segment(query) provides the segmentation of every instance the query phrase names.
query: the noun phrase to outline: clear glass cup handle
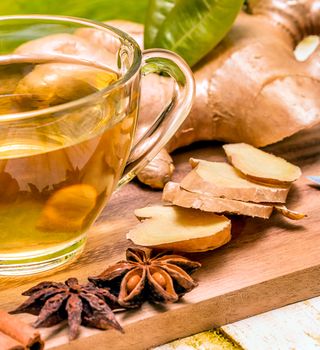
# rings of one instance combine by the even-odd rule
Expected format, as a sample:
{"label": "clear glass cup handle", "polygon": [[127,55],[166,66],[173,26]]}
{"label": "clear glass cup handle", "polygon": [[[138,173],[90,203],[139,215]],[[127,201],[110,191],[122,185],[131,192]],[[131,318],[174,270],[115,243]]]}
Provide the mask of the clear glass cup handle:
{"label": "clear glass cup handle", "polygon": [[149,128],[140,139],[133,147],[130,154],[129,159],[122,178],[119,183],[120,186],[128,182],[154,158],[158,153],[168,142],[186,118],[190,111],[195,94],[195,84],[192,72],[190,68],[182,58],[174,53],[163,49],[151,49],[143,51],[142,77],[151,73],[161,73],[171,76],[175,82],[174,92],[171,101],[151,124]]}

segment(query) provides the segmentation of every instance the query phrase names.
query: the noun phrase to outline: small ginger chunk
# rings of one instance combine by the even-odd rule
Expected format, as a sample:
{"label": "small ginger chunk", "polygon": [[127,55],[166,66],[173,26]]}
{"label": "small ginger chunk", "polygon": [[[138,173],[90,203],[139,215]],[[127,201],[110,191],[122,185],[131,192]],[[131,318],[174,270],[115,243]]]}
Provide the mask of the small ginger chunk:
{"label": "small ginger chunk", "polygon": [[231,238],[231,221],[224,216],[198,211],[200,210],[187,209],[171,206],[166,206],[156,205],[135,210],[135,214],[142,222],[139,224],[127,234],[127,238],[134,242],[137,245],[155,248],[166,249],[188,252],[200,252],[215,249],[229,242]]}
{"label": "small ginger chunk", "polygon": [[190,192],[200,193],[210,196],[258,203],[263,202],[285,203],[287,195],[289,190],[289,186],[285,185],[279,187],[255,183],[246,179],[242,174],[229,164],[222,162],[212,162],[203,160],[199,160],[191,158],[190,163],[194,169],[181,181],[180,187]]}
{"label": "small ginger chunk", "polygon": [[274,207],[276,210],[277,211],[284,216],[292,220],[300,220],[306,217],[307,215],[303,213],[291,210],[286,207],[287,206],[281,205],[275,205]]}
{"label": "small ginger chunk", "polygon": [[258,182],[274,184],[288,184],[298,179],[301,175],[301,171],[299,167],[294,165],[279,157],[256,148],[248,144],[242,143],[235,144],[228,144],[223,146],[226,154],[231,164],[248,178]]}
{"label": "small ginger chunk", "polygon": [[145,168],[140,171],[137,175],[138,179],[143,183],[148,185],[152,188],[158,189],[162,189],[164,186],[171,178],[175,168],[173,164],[173,160],[172,159],[165,149],[162,149],[156,156],[151,163],[148,163]]}

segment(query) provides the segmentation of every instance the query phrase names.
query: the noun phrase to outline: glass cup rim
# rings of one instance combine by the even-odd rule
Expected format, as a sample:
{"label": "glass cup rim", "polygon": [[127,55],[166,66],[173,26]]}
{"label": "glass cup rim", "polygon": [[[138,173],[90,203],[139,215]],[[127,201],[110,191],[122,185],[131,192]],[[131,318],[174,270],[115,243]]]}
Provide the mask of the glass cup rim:
{"label": "glass cup rim", "polygon": [[70,16],[33,14],[31,15],[10,15],[0,16],[0,21],[19,20],[50,20],[60,22],[65,22],[81,24],[87,27],[87,28],[98,29],[110,32],[114,35],[129,42],[133,49],[133,61],[127,72],[119,79],[102,89],[98,91],[72,101],[64,103],[58,105],[37,110],[0,115],[0,122],[21,121],[47,114],[59,112],[69,109],[83,106],[89,103],[101,98],[106,94],[119,87],[124,85],[134,77],[140,68],[142,60],[142,52],[137,42],[130,36],[117,28],[101,22],[93,20]]}

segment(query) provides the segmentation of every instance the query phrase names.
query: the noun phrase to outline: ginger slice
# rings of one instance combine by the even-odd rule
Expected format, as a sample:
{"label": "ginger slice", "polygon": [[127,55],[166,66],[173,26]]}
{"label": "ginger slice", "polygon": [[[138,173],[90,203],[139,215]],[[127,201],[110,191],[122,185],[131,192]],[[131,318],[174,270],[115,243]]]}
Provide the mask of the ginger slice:
{"label": "ginger slice", "polygon": [[167,249],[188,252],[200,252],[215,249],[229,242],[231,238],[231,222],[227,217],[203,212],[198,210],[186,209],[177,207],[156,205],[135,210],[135,214],[142,222],[127,234],[127,238],[134,242],[137,245],[163,249]]}
{"label": "ginger slice", "polygon": [[180,187],[191,192],[204,194],[209,196],[220,197],[237,200],[248,201],[257,203],[264,202],[285,203],[289,189],[289,186],[285,185],[280,187],[270,186],[249,181],[238,171],[229,164],[221,162],[215,162],[193,159],[191,157],[190,162],[194,169],[181,181]]}
{"label": "ginger slice", "polygon": [[228,159],[233,166],[244,174],[249,179],[264,183],[279,184],[281,185],[290,183],[298,179],[301,175],[301,171],[299,167],[292,164],[281,158],[258,149],[248,144],[242,143],[235,144],[228,144],[223,146]]}
{"label": "ginger slice", "polygon": [[273,209],[273,205],[264,204],[251,203],[230,199],[216,197],[209,195],[200,193],[190,192],[180,187],[179,183],[169,182],[166,185],[163,191],[163,201],[168,202],[181,207],[199,209],[206,212],[222,213],[226,213],[256,217],[267,219],[271,216]]}

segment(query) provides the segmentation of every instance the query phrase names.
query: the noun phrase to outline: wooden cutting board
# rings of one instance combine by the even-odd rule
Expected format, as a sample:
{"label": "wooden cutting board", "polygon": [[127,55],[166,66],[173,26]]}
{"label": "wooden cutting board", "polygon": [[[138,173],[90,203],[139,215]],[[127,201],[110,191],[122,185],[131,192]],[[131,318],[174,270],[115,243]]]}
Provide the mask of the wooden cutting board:
{"label": "wooden cutting board", "polygon": [[[308,214],[307,218],[298,222],[290,221],[275,213],[270,220],[238,218],[235,222],[233,239],[229,244],[213,252],[191,255],[190,257],[201,262],[204,267],[193,276],[199,281],[199,287],[188,294],[178,303],[166,306],[157,306],[145,304],[141,309],[117,314],[118,319],[125,329],[125,335],[112,330],[106,332],[83,328],[79,339],[69,344],[65,324],[41,330],[46,340],[47,349],[93,349],[97,350],[112,349],[144,349],[208,329],[236,321],[262,312],[305,299],[320,295],[320,188],[313,186],[306,176],[311,175],[320,175],[320,126],[296,136],[267,149],[303,167],[303,175],[290,192],[288,206],[295,210],[299,210]],[[125,186],[113,196],[112,200],[90,232],[88,242],[84,252],[77,260],[59,270],[31,277],[11,278],[0,278],[0,307],[9,311],[26,299],[20,295],[22,291],[43,280],[63,281],[72,276],[77,277],[84,282],[87,276],[97,274],[110,264],[124,258],[125,249],[131,245],[125,237],[127,231],[137,223],[133,209],[160,202],[162,192],[156,192],[134,183]],[[211,143],[197,145],[179,152],[175,155],[176,171],[175,180],[179,180],[190,168],[187,161],[191,156],[211,160],[224,160],[221,144]],[[29,323],[35,319],[33,315],[18,315]]]}

